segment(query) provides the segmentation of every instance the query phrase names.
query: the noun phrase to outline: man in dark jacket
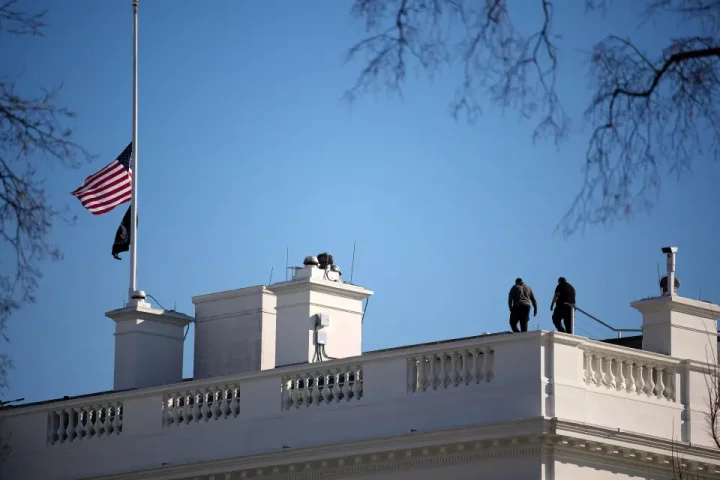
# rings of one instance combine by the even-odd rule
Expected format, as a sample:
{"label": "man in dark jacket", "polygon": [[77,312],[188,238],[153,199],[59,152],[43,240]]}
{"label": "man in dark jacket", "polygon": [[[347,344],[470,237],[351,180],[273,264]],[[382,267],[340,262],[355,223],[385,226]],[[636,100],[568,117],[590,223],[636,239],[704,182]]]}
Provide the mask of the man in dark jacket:
{"label": "man in dark jacket", "polygon": [[[537,316],[537,303],[532,289],[519,278],[517,278],[509,293],[508,304],[510,311],[510,325],[513,332],[527,332],[528,328],[530,308],[531,304],[534,309],[534,316]],[[520,322],[520,331],[517,326]]]}
{"label": "man in dark jacket", "polygon": [[572,318],[576,299],[575,298],[576,293],[574,288],[564,277],[560,277],[555,292],[550,308],[553,312],[552,319],[554,324],[558,331],[573,334]]}

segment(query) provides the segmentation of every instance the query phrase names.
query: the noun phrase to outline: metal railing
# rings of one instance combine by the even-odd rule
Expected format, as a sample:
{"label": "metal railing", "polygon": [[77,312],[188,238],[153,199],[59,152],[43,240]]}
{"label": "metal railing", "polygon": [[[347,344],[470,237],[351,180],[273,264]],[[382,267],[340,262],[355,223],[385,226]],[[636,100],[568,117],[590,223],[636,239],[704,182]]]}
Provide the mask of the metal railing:
{"label": "metal railing", "polygon": [[[622,338],[622,332],[642,332],[642,329],[620,328],[615,328],[592,315],[573,304],[566,303],[573,308],[573,311],[577,310],[582,313],[589,318],[609,329],[617,334],[618,338]],[[575,332],[575,319],[573,313],[573,332]]]}

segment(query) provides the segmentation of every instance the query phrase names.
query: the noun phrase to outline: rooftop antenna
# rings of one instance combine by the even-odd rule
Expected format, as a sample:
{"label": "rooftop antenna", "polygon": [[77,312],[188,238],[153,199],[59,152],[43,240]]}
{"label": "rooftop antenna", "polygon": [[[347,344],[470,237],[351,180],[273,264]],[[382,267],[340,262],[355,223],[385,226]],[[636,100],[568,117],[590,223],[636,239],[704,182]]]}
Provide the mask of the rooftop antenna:
{"label": "rooftop antenna", "polygon": [[273,284],[272,283],[272,279],[273,275],[274,266],[271,266],[270,278],[268,284],[269,285]]}
{"label": "rooftop antenna", "polygon": [[699,295],[698,300],[702,300],[702,288],[700,287]]}
{"label": "rooftop antenna", "polygon": [[285,271],[286,275],[285,281],[288,281],[288,277],[289,259],[289,248],[290,247],[286,246],[286,267]]}
{"label": "rooftop antenna", "polygon": [[356,249],[356,241],[354,241],[353,246],[353,250],[351,267],[350,282],[352,285],[354,270],[354,265]]}

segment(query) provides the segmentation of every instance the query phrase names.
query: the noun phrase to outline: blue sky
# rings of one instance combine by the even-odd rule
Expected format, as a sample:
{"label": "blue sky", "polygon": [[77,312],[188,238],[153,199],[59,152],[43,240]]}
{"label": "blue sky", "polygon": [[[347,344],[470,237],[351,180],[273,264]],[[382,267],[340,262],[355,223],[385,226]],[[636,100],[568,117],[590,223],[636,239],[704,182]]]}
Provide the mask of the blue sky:
{"label": "blue sky", "polygon": [[[551,330],[549,305],[557,277],[563,275],[578,288],[578,305],[616,327],[639,328],[640,316],[628,302],[657,293],[657,262],[664,269],[660,246],[679,245],[678,272],[684,296],[720,301],[720,285],[712,269],[718,265],[716,196],[712,196],[720,165],[697,157],[693,175],[677,184],[672,176],[665,176],[662,195],[653,213],[565,239],[552,232],[580,186],[587,131],[578,116],[588,101],[586,66],[579,52],[609,32],[636,33],[636,20],[620,12],[607,19],[582,17],[580,7],[559,9],[558,26],[565,35],[560,90],[567,109],[576,119],[574,135],[558,149],[552,143],[532,143],[533,123],[488,105],[476,125],[454,122],[447,109],[459,77],[451,70],[430,80],[411,74],[403,99],[368,96],[349,108],[339,98],[356,76],[359,64],[343,65],[344,50],[361,36],[363,27],[349,17],[349,1],[290,2],[271,0],[251,2],[155,0],[142,2],[140,15],[139,286],[168,307],[193,314],[193,295],[266,283],[274,266],[274,281],[284,277],[285,251],[289,247],[291,264],[300,264],[305,255],[331,251],[345,274],[349,273],[354,240],[357,244],[354,281],[374,291],[364,325],[364,350],[508,330],[507,292],[518,275],[534,288],[541,308],[532,323]],[[24,1],[31,8],[49,8],[46,38],[3,38],[3,74],[20,74],[28,93],[63,82],[60,101],[77,111],[76,139],[99,158],[75,171],[46,166],[47,187],[54,201],[79,215],[74,228],[58,223],[51,238],[66,254],[63,261],[44,264],[38,302],[24,308],[11,320],[9,349],[16,366],[3,397],[31,401],[112,389],[114,325],[103,313],[121,306],[127,292],[128,262],[113,260],[109,248],[126,207],[94,218],[69,194],[83,179],[116,157],[131,139],[131,1]],[[578,333],[599,339],[612,335],[578,317]],[[647,25],[635,35],[646,46],[662,42],[657,29]],[[192,376],[192,328],[186,346],[185,375]]]}

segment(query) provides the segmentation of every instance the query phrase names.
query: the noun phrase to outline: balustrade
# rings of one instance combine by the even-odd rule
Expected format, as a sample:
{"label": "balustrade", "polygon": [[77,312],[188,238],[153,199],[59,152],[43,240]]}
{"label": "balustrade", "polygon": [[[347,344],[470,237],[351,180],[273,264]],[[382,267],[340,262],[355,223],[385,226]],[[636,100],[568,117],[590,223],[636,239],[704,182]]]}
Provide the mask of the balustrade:
{"label": "balustrade", "polygon": [[47,438],[50,445],[79,441],[86,439],[120,434],[122,430],[123,407],[121,402],[112,402],[104,404],[75,407],[68,407],[55,409],[48,413],[48,423]]}
{"label": "balustrade", "polygon": [[363,371],[362,366],[348,366],[339,368],[319,369],[283,377],[281,393],[281,408],[285,410],[295,407],[336,403],[343,401],[360,400],[363,395]]}
{"label": "balustrade", "polygon": [[675,376],[676,370],[674,365],[646,358],[634,357],[597,349],[585,349],[583,353],[584,357],[584,366],[583,379],[586,384],[613,390],[651,397],[676,402]]}
{"label": "balustrade", "polygon": [[225,419],[238,416],[240,412],[240,390],[238,385],[230,385],[222,384],[199,389],[187,390],[183,392],[166,394],[163,403],[163,426],[180,425],[212,420]]}
{"label": "balustrade", "polygon": [[471,348],[432,353],[410,357],[408,361],[408,393],[431,390],[446,389],[452,387],[490,382],[494,376],[493,368],[494,364],[494,350],[488,347]]}

